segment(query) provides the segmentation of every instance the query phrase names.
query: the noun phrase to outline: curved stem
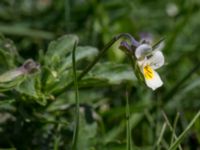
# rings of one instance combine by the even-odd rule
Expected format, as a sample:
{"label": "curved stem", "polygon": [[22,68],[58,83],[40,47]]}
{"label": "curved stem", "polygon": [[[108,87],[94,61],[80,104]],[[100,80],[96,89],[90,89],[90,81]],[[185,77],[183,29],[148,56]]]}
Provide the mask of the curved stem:
{"label": "curved stem", "polygon": [[131,43],[131,46],[133,46],[137,47],[141,44],[139,42],[135,40],[131,34],[127,33],[121,33],[120,35],[125,37],[129,39]]}
{"label": "curved stem", "polygon": [[[77,81],[81,80],[95,65],[100,59],[109,48],[117,41],[121,38],[124,37],[129,39],[131,43],[135,46],[139,44],[139,42],[138,42],[128,33],[122,33],[120,34],[119,34],[112,38],[110,42],[105,45],[105,46],[99,53],[96,57],[83,71],[77,78]],[[73,81],[71,82],[62,89],[61,90],[56,92],[56,93],[53,94],[56,96],[58,96],[67,90],[67,88],[73,85]]]}
{"label": "curved stem", "polygon": [[138,42],[128,33],[122,33],[116,36],[107,44],[106,45],[100,52],[98,55],[93,61],[90,65],[88,65],[86,69],[79,75],[78,80],[82,79],[82,77],[84,77],[93,67],[100,59],[104,54],[114,43],[120,39],[120,38],[125,37],[129,39],[131,43],[135,43],[133,44],[137,45],[140,43]]}

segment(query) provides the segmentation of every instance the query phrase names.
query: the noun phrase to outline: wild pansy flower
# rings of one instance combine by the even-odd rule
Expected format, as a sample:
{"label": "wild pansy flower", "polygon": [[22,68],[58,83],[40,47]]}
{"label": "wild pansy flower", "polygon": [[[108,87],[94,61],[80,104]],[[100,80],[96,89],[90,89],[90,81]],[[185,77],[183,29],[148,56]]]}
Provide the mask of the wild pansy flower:
{"label": "wild pansy flower", "polygon": [[162,47],[163,49],[164,44],[162,41],[163,39],[153,46],[151,46],[152,42],[152,39],[150,38],[142,38],[141,42],[136,41],[130,34],[121,34],[126,37],[130,40],[130,44],[126,41],[122,40],[120,45],[119,48],[125,52],[130,60],[131,60],[133,68],[138,79],[140,79],[144,80],[147,86],[153,90],[155,90],[163,85],[163,83],[159,75],[155,70],[159,68],[164,65],[164,57],[161,51]]}
{"label": "wild pansy flower", "polygon": [[146,85],[153,90],[154,90],[162,86],[163,84],[163,83],[159,75],[155,70],[159,68],[164,65],[164,57],[161,51],[160,51],[163,46],[162,43],[157,48],[153,50],[152,46],[148,44],[144,43],[145,44],[141,44],[136,48],[135,52],[135,56],[137,60],[136,60],[142,74],[143,74]]}

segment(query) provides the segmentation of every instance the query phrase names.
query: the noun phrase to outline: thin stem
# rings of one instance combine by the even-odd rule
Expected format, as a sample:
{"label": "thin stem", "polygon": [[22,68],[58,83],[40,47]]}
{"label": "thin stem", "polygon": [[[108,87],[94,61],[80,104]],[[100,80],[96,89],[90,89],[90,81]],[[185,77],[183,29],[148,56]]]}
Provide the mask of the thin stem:
{"label": "thin stem", "polygon": [[[82,72],[77,78],[77,81],[79,81],[93,68],[102,57],[109,48],[117,41],[121,38],[124,37],[128,38],[130,41],[136,44],[138,43],[130,34],[126,33],[122,33],[118,35],[111,39],[111,41],[105,45],[105,46],[99,53],[96,57]],[[73,81],[71,82],[62,89],[59,91],[53,94],[56,96],[58,96],[67,90],[67,88],[73,85]]]}
{"label": "thin stem", "polygon": [[174,139],[174,137],[176,137],[175,133],[176,129],[176,128],[180,114],[177,112],[173,125],[173,129],[171,138],[171,142],[170,145],[173,143]]}
{"label": "thin stem", "polygon": [[129,39],[131,44],[131,46],[133,46],[137,47],[141,44],[133,38],[133,36],[128,33],[121,33],[120,35],[125,37]]}
{"label": "thin stem", "polygon": [[72,54],[73,71],[74,82],[75,92],[76,108],[76,113],[75,111],[76,117],[76,121],[75,121],[76,123],[73,136],[72,148],[73,150],[77,150],[77,144],[79,132],[79,106],[80,108],[79,100],[78,85],[77,78],[76,69],[76,65],[75,52],[77,45],[77,40],[74,45],[74,46]]}
{"label": "thin stem", "polygon": [[61,126],[58,122],[56,132],[54,140],[54,146],[53,144],[54,148],[52,149],[57,150],[59,149],[59,143],[61,139],[60,135],[59,137],[59,131],[61,130]]}
{"label": "thin stem", "polygon": [[122,33],[116,36],[107,44],[106,45],[100,52],[97,57],[92,61],[94,62],[91,62],[91,64],[87,66],[87,68],[79,75],[78,80],[81,80],[94,66],[100,59],[109,48],[118,40],[122,37],[126,37],[130,39],[130,41],[138,42],[129,34],[127,33]]}
{"label": "thin stem", "polygon": [[156,146],[157,144],[158,149],[160,149],[160,144],[163,138],[164,133],[166,129],[166,124],[167,126],[166,122],[165,122],[162,127],[158,140]]}
{"label": "thin stem", "polygon": [[162,38],[153,45],[152,48],[153,49],[157,48],[158,45],[165,40],[165,37]]}
{"label": "thin stem", "polygon": [[126,134],[127,138],[126,142],[127,140],[127,150],[131,150],[131,136],[130,121],[130,116],[129,101],[128,90],[126,90],[126,117],[127,131],[127,136]]}

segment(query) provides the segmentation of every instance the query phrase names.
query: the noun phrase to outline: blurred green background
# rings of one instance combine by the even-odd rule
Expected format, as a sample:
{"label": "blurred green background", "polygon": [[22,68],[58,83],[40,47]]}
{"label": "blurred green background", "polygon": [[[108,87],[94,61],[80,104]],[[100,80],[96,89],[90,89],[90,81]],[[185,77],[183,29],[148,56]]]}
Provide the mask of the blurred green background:
{"label": "blurred green background", "polygon": [[[127,148],[126,92],[128,92],[130,112],[130,132],[132,149],[141,150],[168,149],[176,139],[170,137],[175,133],[177,137],[182,133],[200,109],[200,33],[200,0],[156,0],[152,1],[142,0],[46,0],[0,0],[0,7],[0,125],[0,149],[14,149],[25,150],[29,149],[56,150],[64,149],[68,150],[72,149],[72,140],[75,123],[75,104],[74,87],[69,85],[73,81],[71,53],[75,40],[79,39],[76,55],[77,71],[78,73],[85,68],[95,57],[100,50],[116,35],[120,33],[130,33],[139,41],[143,35],[148,35],[154,43],[164,37],[165,46],[163,50],[165,57],[165,65],[158,71],[164,83],[163,87],[153,92],[140,82],[136,78],[127,57],[118,48],[119,42],[115,43],[98,63],[79,83],[80,115],[80,122],[77,149],[82,150],[123,150]],[[191,150],[200,150],[200,118],[197,118],[194,124],[181,141],[178,149]],[[24,62],[30,58],[34,60],[32,69],[37,69],[35,73],[22,71]],[[41,66],[39,70],[35,67],[35,62]]]}

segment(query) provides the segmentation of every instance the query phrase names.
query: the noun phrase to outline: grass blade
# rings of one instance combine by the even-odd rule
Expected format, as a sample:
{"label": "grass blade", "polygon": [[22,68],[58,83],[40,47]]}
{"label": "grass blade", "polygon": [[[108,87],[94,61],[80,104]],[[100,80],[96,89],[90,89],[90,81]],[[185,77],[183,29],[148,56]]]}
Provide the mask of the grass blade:
{"label": "grass blade", "polygon": [[164,133],[166,129],[166,124],[167,126],[166,122],[165,122],[162,127],[158,140],[156,146],[157,144],[158,149],[160,149],[160,144],[163,138]]}
{"label": "grass blade", "polygon": [[[178,121],[179,115],[179,114],[178,112],[175,118],[173,126],[171,124],[167,116],[163,110],[162,113],[162,114],[171,132],[172,132],[171,141],[170,146],[175,138],[176,141],[177,139],[177,137],[175,131],[176,126]],[[179,147],[179,150],[182,150],[181,145],[177,146]]]}
{"label": "grass blade", "polygon": [[131,136],[130,121],[130,114],[129,105],[129,101],[128,90],[126,90],[126,127],[127,135],[126,136],[127,150],[131,150]]}
{"label": "grass blade", "polygon": [[173,150],[177,149],[178,145],[182,142],[185,136],[189,131],[190,129],[194,124],[200,116],[200,110],[195,116],[190,123],[182,133],[177,139],[170,147],[169,150]]}
{"label": "grass blade", "polygon": [[77,144],[79,132],[79,105],[80,107],[79,100],[78,84],[77,79],[76,68],[76,64],[75,53],[77,45],[77,41],[76,43],[75,41],[73,50],[72,55],[73,72],[74,83],[75,91],[75,95],[76,105],[75,116],[76,114],[75,118],[76,117],[75,121],[76,123],[73,136],[72,148],[73,150],[77,150]]}
{"label": "grass blade", "polygon": [[171,142],[170,145],[173,143],[174,139],[174,137],[177,138],[175,134],[175,132],[177,124],[180,114],[178,113],[177,112],[173,125],[173,129],[171,138]]}

